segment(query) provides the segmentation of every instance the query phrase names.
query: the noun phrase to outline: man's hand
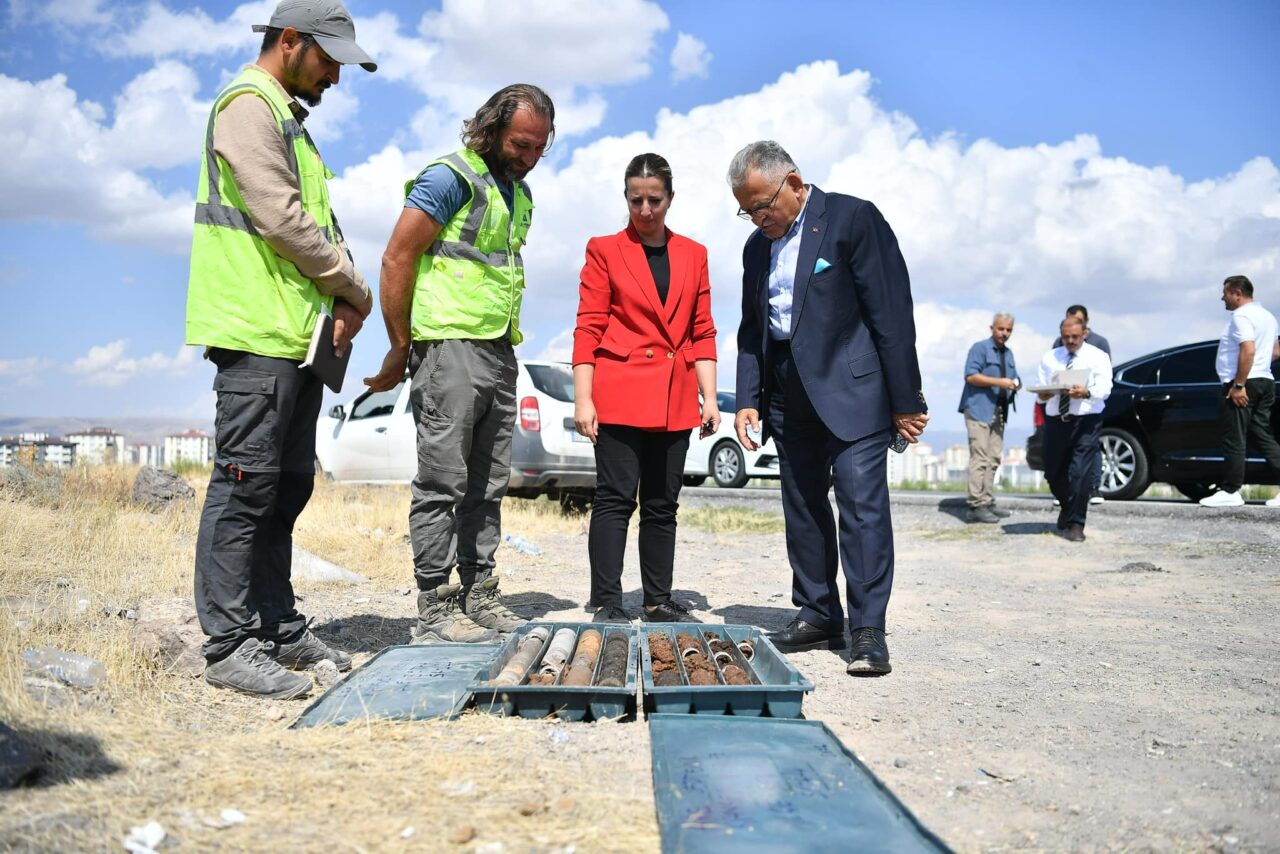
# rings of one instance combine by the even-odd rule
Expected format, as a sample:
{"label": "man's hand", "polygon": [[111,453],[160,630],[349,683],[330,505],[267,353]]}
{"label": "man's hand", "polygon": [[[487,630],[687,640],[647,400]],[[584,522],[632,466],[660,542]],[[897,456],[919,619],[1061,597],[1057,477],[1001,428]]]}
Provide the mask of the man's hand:
{"label": "man's hand", "polygon": [[929,418],[928,413],[892,413],[891,417],[895,428],[909,443],[917,443],[919,436],[923,433]]}
{"label": "man's hand", "polygon": [[1068,392],[1070,398],[1079,399],[1089,397],[1089,390],[1084,385],[1075,385]]}
{"label": "man's hand", "polygon": [[576,431],[581,435],[590,439],[591,443],[596,444],[598,437],[598,425],[597,412],[592,400],[575,397],[575,406],[574,419]]}
{"label": "man's hand", "polygon": [[1243,408],[1249,406],[1249,398],[1246,389],[1238,389],[1233,387],[1228,392],[1227,397],[1233,404],[1239,408]]}
{"label": "man's hand", "polygon": [[409,347],[400,347],[392,346],[384,358],[380,371],[376,376],[363,379],[364,384],[369,387],[371,391],[385,391],[391,389],[403,379],[407,366],[409,351]]}
{"label": "man's hand", "polygon": [[754,408],[745,408],[737,411],[734,421],[735,432],[741,444],[750,451],[758,450],[760,446],[751,436],[748,431],[758,434],[760,430],[759,411]]}
{"label": "man's hand", "polygon": [[359,310],[343,300],[335,300],[333,306],[334,327],[333,346],[336,354],[340,359],[344,354],[351,341],[359,332],[363,325],[363,318]]}

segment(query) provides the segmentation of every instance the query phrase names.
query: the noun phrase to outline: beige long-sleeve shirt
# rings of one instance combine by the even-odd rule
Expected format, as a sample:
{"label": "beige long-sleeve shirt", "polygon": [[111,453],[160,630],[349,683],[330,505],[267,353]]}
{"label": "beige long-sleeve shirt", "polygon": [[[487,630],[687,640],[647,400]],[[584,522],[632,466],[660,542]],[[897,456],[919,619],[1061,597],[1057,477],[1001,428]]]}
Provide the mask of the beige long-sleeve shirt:
{"label": "beige long-sleeve shirt", "polygon": [[[215,127],[214,150],[228,165],[258,233],[279,255],[293,263],[303,275],[311,279],[322,293],[345,301],[365,314],[370,304],[370,291],[362,276],[355,268],[343,239],[336,246],[327,240],[312,216],[303,209],[299,184],[290,167],[287,145],[270,107],[262,98],[247,95],[235,98],[221,111]],[[288,95],[276,80],[267,76],[289,102],[296,119],[301,123],[309,112]]]}

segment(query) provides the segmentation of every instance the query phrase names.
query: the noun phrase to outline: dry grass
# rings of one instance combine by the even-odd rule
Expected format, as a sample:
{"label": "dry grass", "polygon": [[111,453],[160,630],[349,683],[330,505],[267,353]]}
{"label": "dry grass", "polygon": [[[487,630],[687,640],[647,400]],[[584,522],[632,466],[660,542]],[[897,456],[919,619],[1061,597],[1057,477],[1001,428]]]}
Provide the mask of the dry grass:
{"label": "dry grass", "polygon": [[[189,598],[199,501],[158,513],[141,512],[128,503],[133,468],[84,468],[62,475],[3,477],[0,489],[0,718],[45,752],[47,760],[36,785],[0,794],[0,850],[117,850],[129,827],[156,819],[187,848],[241,851],[322,850],[465,850],[500,841],[510,850],[636,851],[657,849],[645,726],[633,724],[574,724],[565,744],[547,737],[558,724],[467,715],[455,722],[365,725],[293,731],[286,727],[304,704],[263,702],[208,688],[203,682],[158,672],[131,647],[128,620],[103,613],[104,606]],[[410,583],[406,488],[355,488],[320,484],[298,527],[297,544],[361,573],[383,588]],[[21,651],[44,645],[103,660],[109,676],[100,688],[62,705],[45,705],[24,689]],[[504,527],[530,536],[582,530],[583,519],[562,517],[546,502],[510,501],[504,509]],[[209,826],[227,807],[243,811],[248,821],[222,830]],[[92,602],[86,611],[57,604],[82,590]],[[474,839],[462,844],[449,841],[466,824],[475,828]],[[28,612],[32,603],[55,603],[39,615]]]}
{"label": "dry grass", "polygon": [[785,529],[784,520],[780,514],[746,508],[732,507],[698,507],[680,514],[678,524],[717,535],[760,534],[782,533]]}

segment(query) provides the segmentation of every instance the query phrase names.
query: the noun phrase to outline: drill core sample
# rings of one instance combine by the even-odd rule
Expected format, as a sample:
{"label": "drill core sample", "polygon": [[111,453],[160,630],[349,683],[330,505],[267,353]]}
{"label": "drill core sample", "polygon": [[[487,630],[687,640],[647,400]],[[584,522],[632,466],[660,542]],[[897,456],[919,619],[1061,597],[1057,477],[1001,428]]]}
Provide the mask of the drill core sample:
{"label": "drill core sample", "polygon": [[602,638],[600,632],[594,629],[590,629],[583,632],[579,638],[572,662],[564,676],[562,685],[586,686],[590,685],[597,658],[600,652]]}
{"label": "drill core sample", "polygon": [[713,685],[718,683],[715,666],[707,658],[703,651],[702,645],[697,637],[689,633],[683,632],[677,635],[677,644],[681,650],[685,669],[689,675],[689,684],[694,685]]}
{"label": "drill core sample", "polygon": [[730,641],[722,640],[719,635],[711,631],[706,631],[704,636],[713,655],[713,659],[720,665],[732,663],[734,659],[733,654],[734,645]]}
{"label": "drill core sample", "polygon": [[600,670],[596,684],[600,686],[611,687],[622,687],[625,682],[630,648],[628,637],[622,632],[612,632],[605,643],[601,663]]}
{"label": "drill core sample", "polygon": [[492,680],[493,684],[502,685],[515,685],[519,684],[525,672],[537,657],[550,634],[546,627],[538,626],[528,632],[524,639],[520,641],[517,650],[498,675]]}
{"label": "drill core sample", "polygon": [[734,685],[748,685],[750,682],[745,671],[739,666],[735,664],[728,664],[722,667],[722,674],[727,684]]}
{"label": "drill core sample", "polygon": [[559,676],[573,651],[577,633],[571,628],[562,628],[555,633],[539,668],[540,674],[552,676],[549,682],[540,682],[535,684],[553,684]]}
{"label": "drill core sample", "polygon": [[676,664],[674,651],[669,636],[662,632],[655,632],[648,635],[648,641],[654,685],[661,687],[682,685],[683,681]]}
{"label": "drill core sample", "polygon": [[702,647],[697,637],[689,632],[680,632],[677,636],[677,645],[683,657],[688,658],[695,653],[701,653]]}
{"label": "drill core sample", "polygon": [[744,659],[748,662],[752,661],[754,656],[754,641],[749,639],[738,642],[738,647],[743,656]]}

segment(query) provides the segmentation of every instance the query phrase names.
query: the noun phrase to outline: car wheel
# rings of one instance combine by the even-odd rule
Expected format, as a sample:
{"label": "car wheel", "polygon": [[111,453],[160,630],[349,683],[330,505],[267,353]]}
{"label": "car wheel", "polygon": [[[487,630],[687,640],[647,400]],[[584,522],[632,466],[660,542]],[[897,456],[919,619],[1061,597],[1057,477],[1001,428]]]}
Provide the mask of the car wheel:
{"label": "car wheel", "polygon": [[1101,493],[1105,498],[1125,500],[1138,498],[1149,486],[1149,467],[1146,452],[1136,438],[1126,431],[1114,428],[1105,428],[1101,435],[1102,474]]}
{"label": "car wheel", "polygon": [[713,450],[710,461],[711,474],[717,486],[724,488],[741,488],[748,479],[745,469],[745,460],[741,449],[733,442],[727,441],[719,444]]}
{"label": "car wheel", "polygon": [[682,477],[683,486],[690,487],[695,487],[700,486],[706,482],[706,476],[697,476],[687,475]]}
{"label": "car wheel", "polygon": [[1213,485],[1201,482],[1193,482],[1191,483],[1181,483],[1173,484],[1174,488],[1184,496],[1193,502],[1197,502],[1215,492]]}

